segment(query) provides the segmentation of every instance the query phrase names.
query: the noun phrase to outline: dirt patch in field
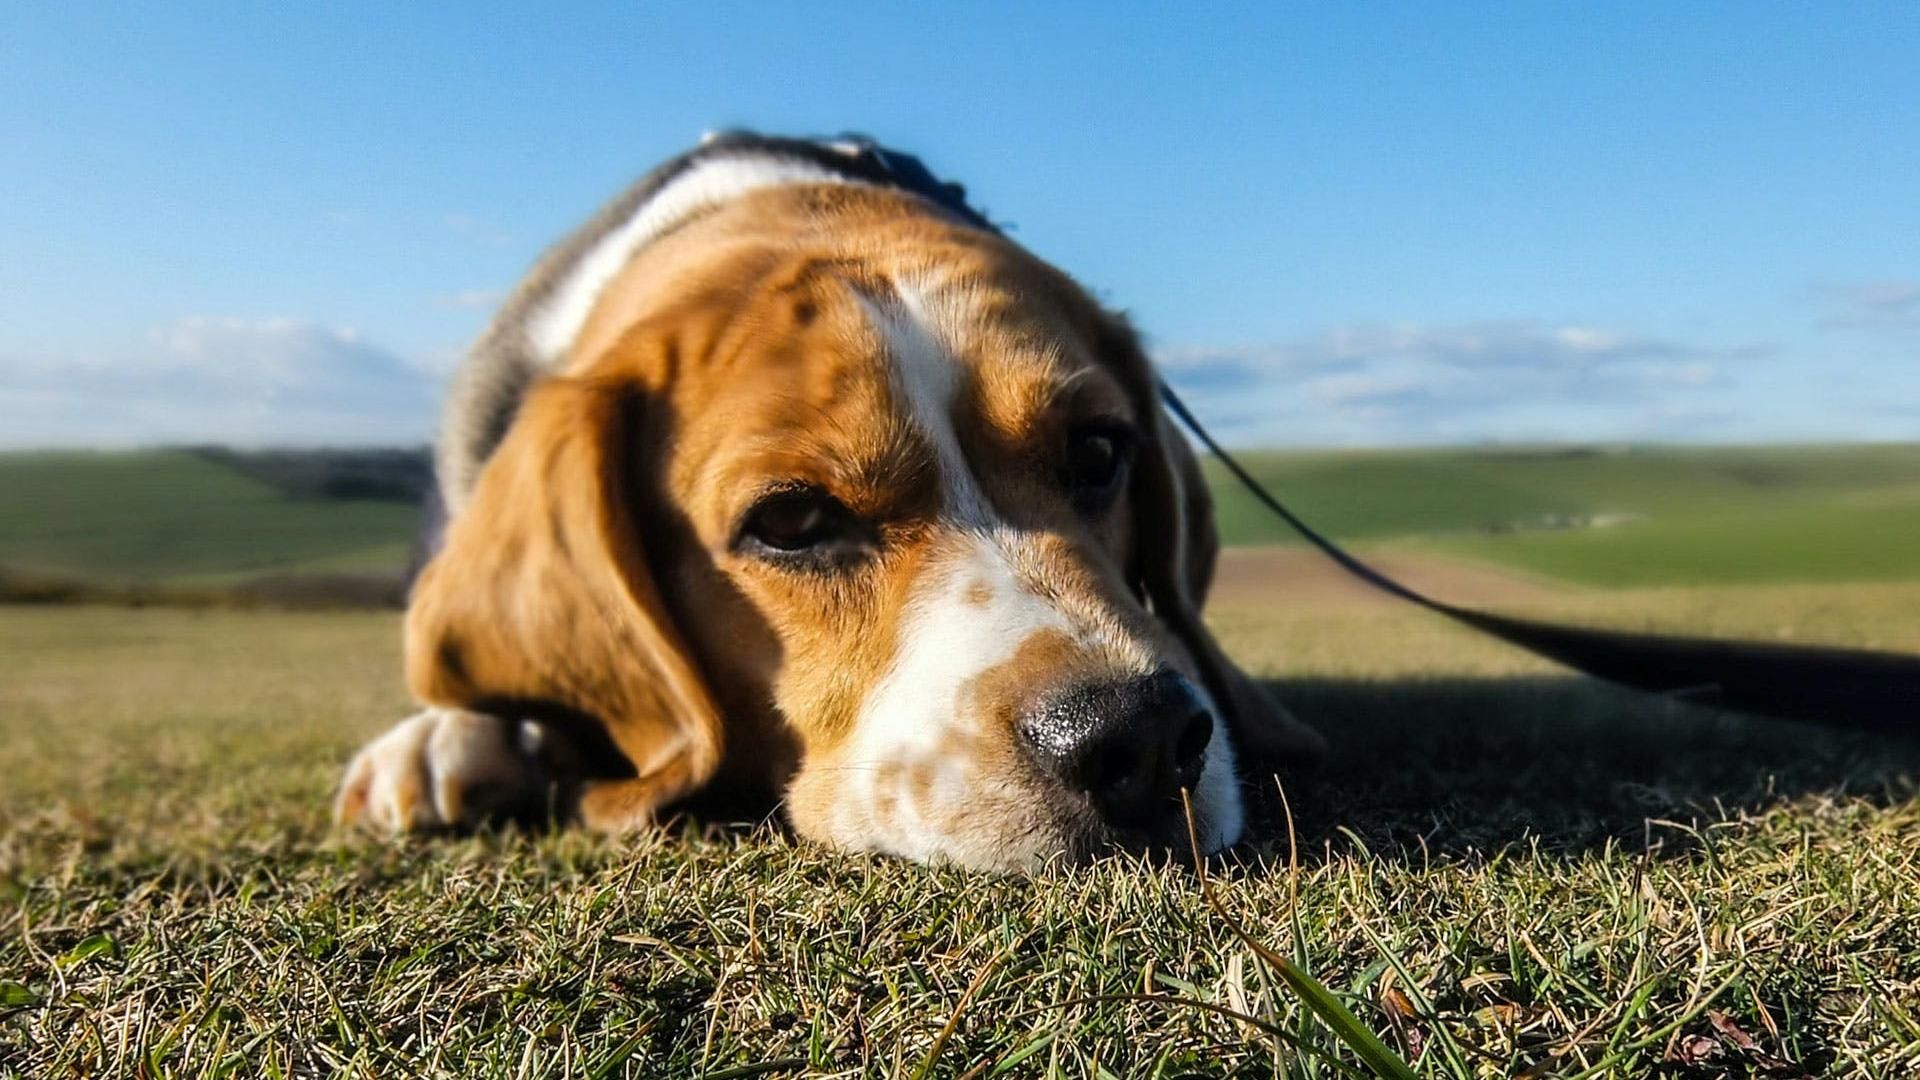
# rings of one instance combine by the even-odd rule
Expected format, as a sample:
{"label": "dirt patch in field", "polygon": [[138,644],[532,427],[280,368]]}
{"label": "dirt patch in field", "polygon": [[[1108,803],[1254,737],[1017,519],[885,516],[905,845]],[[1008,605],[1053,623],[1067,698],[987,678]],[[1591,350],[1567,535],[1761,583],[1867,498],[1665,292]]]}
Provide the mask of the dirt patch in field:
{"label": "dirt patch in field", "polygon": [[[1403,602],[1364,584],[1317,552],[1305,549],[1245,547],[1222,550],[1209,605],[1227,607],[1250,605],[1326,610],[1371,606],[1406,606]],[[1518,574],[1487,565],[1422,553],[1378,552],[1363,555],[1364,560],[1394,579],[1435,598],[1472,607],[1512,608],[1564,599],[1580,592],[1577,588]]]}

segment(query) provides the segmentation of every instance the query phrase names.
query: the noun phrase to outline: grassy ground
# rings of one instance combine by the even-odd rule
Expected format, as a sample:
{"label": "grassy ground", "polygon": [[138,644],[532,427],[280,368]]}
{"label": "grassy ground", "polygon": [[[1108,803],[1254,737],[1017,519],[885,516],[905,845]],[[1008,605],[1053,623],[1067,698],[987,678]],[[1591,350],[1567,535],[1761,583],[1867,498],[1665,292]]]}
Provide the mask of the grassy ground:
{"label": "grassy ground", "polygon": [[[1120,859],[1023,878],[998,878],[821,851],[770,830],[684,829],[623,846],[572,835],[354,844],[328,834],[323,807],[340,763],[358,742],[402,714],[393,615],[0,608],[0,1075],[573,1076],[783,1075],[1338,1076],[1349,1062],[1201,898],[1191,871]],[[1705,715],[1575,681],[1412,612],[1303,589],[1316,600],[1281,608],[1250,592],[1222,598],[1215,618],[1231,645],[1336,741],[1331,761],[1286,783],[1301,826],[1297,878],[1263,783],[1261,836],[1212,868],[1220,899],[1263,940],[1300,959],[1427,1075],[1913,1076],[1920,1065],[1920,746]],[[1856,588],[1663,589],[1529,594],[1529,605],[1625,624],[1707,623],[1722,631],[1920,647],[1920,584]]]}

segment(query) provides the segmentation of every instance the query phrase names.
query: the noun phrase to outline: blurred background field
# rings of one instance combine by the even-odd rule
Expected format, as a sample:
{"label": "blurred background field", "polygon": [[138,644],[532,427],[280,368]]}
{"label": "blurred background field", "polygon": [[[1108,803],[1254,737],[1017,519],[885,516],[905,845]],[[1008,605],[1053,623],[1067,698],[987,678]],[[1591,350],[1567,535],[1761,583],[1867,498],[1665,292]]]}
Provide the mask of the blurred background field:
{"label": "blurred background field", "polygon": [[[1594,586],[1811,581],[1908,580],[1920,573],[1920,444],[1872,446],[1469,449],[1251,454],[1244,458],[1252,472],[1317,527],[1338,538],[1377,545],[1408,546]],[[1215,470],[1212,475],[1223,533],[1229,544],[1294,543],[1289,531]]]}
{"label": "blurred background field", "polygon": [[253,598],[355,606],[396,604],[429,473],[426,451],[299,451],[241,454],[214,447],[120,452],[67,451],[0,454],[0,595],[18,599],[125,599],[203,603]]}
{"label": "blurred background field", "polygon": [[[1737,585],[1920,581],[1920,444],[1781,447],[1598,447],[1258,452],[1244,458],[1258,476],[1318,528],[1382,557],[1488,569],[1564,585],[1609,588],[1703,584]],[[214,447],[121,452],[0,453],[0,581],[12,596],[214,600],[227,597],[384,604],[396,603],[430,473],[426,450],[235,452]],[[1299,540],[1213,468],[1223,539],[1230,546],[1296,548]],[[1313,575],[1311,561],[1280,561],[1271,573]]]}

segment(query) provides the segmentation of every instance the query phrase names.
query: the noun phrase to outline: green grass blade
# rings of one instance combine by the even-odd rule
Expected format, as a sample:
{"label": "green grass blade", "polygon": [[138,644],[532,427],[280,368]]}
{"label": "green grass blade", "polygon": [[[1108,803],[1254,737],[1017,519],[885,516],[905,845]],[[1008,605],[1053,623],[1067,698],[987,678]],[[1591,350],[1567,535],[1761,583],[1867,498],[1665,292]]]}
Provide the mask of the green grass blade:
{"label": "green grass blade", "polygon": [[1206,874],[1189,797],[1183,789],[1190,844],[1203,897],[1233,935],[1246,945],[1286,983],[1288,987],[1311,1011],[1379,1077],[1395,1080],[1416,1080],[1417,1076],[1410,1066],[1365,1025],[1326,987],[1303,969],[1256,939],[1226,909],[1214,892]]}

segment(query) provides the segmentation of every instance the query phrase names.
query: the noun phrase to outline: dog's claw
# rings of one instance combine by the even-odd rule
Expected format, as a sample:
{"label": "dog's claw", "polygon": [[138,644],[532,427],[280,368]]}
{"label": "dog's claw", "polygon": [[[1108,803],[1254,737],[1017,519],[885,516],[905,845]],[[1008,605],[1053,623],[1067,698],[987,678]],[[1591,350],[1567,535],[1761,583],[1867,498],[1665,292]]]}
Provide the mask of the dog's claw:
{"label": "dog's claw", "polygon": [[537,767],[517,748],[515,724],[496,717],[453,709],[433,708],[406,719],[363,747],[349,764],[333,807],[336,824],[363,826],[392,833],[449,828],[473,828],[538,789]]}

